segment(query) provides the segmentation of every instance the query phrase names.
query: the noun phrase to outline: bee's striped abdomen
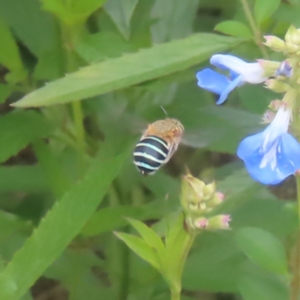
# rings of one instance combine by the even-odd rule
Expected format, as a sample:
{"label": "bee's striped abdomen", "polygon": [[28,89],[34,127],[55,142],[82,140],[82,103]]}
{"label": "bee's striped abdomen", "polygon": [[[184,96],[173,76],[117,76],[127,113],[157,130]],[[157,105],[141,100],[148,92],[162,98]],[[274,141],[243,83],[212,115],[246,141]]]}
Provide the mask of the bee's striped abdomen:
{"label": "bee's striped abdomen", "polygon": [[169,150],[168,145],[164,140],[156,136],[147,136],[139,141],[139,143],[137,144],[133,154],[134,156],[134,162],[137,167],[143,175],[153,174],[155,172],[164,164],[168,157]]}

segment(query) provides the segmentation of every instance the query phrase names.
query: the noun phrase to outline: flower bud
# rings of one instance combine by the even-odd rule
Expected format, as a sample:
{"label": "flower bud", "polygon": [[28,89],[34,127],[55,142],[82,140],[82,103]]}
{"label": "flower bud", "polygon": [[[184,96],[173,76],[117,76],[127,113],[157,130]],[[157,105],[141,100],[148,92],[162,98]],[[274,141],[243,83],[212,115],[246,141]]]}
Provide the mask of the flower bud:
{"label": "flower bud", "polygon": [[209,224],[209,220],[208,219],[203,217],[204,218],[199,218],[197,219],[193,222],[194,228],[199,229],[205,229],[207,228]]}
{"label": "flower bud", "polygon": [[290,54],[294,54],[298,52],[299,50],[299,49],[298,45],[295,44],[290,42],[286,42],[286,44],[285,51],[286,51]]}
{"label": "flower bud", "polygon": [[215,182],[212,182],[212,183],[205,185],[203,189],[204,197],[204,201],[206,201],[213,197],[213,196],[215,192],[216,186]]}
{"label": "flower bud", "polygon": [[281,93],[286,92],[291,89],[291,86],[288,84],[276,79],[269,79],[265,81],[265,87],[276,92]]}
{"label": "flower bud", "polygon": [[222,215],[218,215],[210,218],[203,217],[200,217],[195,219],[191,218],[187,218],[186,220],[186,224],[188,228],[194,229],[198,229],[202,230],[206,229],[207,230],[230,229],[229,223],[231,219],[230,215],[224,215],[226,214]]}
{"label": "flower bud", "polygon": [[282,105],[282,100],[276,99],[277,100],[272,100],[270,103],[268,107],[274,111],[277,111]]}
{"label": "flower bud", "polygon": [[280,65],[280,62],[266,60],[260,59],[257,60],[257,61],[259,64],[264,70],[265,76],[268,77],[274,76],[274,75],[278,69]]}
{"label": "flower bud", "polygon": [[207,202],[207,207],[211,210],[216,207],[222,203],[223,203],[225,197],[223,193],[219,192],[216,192]]}
{"label": "flower bud", "polygon": [[300,41],[300,35],[295,26],[291,25],[286,33],[285,38],[286,42],[298,45]]}
{"label": "flower bud", "polygon": [[279,38],[275,36],[271,36],[272,35],[268,36],[264,36],[265,40],[266,40],[264,44],[269,47],[273,50],[279,52],[283,52],[285,49],[285,42]]}
{"label": "flower bud", "polygon": [[205,227],[208,229],[213,229],[211,230],[220,229],[228,229],[230,228],[229,223],[231,220],[231,216],[229,215],[223,214],[225,215],[218,215],[208,219],[208,226]]}
{"label": "flower bud", "polygon": [[202,181],[192,176],[191,174],[188,174],[183,177],[182,181],[181,194],[181,204],[185,211],[190,211],[205,210],[206,206],[202,205],[200,205],[204,203],[204,191],[205,183]]}

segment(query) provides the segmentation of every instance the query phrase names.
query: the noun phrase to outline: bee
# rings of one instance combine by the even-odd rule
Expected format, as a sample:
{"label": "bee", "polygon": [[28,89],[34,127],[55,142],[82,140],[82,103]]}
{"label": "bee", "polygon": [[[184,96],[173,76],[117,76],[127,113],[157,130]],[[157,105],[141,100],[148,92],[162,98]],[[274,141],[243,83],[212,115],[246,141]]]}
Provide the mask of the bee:
{"label": "bee", "polygon": [[134,163],[143,175],[148,175],[153,174],[163,165],[167,163],[177,149],[184,131],[184,127],[178,120],[170,118],[165,118],[167,119],[157,121],[149,125],[136,146],[133,153],[134,159]]}

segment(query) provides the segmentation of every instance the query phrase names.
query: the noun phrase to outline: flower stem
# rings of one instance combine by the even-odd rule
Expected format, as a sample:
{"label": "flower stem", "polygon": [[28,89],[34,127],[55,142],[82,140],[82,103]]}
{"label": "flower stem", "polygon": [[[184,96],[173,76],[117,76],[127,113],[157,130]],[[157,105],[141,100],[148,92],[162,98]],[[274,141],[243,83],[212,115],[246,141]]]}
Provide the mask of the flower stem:
{"label": "flower stem", "polygon": [[262,54],[265,59],[268,59],[268,54],[262,43],[261,38],[262,35],[257,25],[256,24],[252,14],[248,3],[247,0],[241,0],[242,6],[246,17],[249,23],[251,29],[253,33],[255,42],[258,46],[259,47]]}
{"label": "flower stem", "polygon": [[299,229],[300,231],[300,173],[298,176],[298,173],[295,177],[296,179],[297,193],[297,197],[298,211],[298,215]]}
{"label": "flower stem", "polygon": [[297,192],[298,215],[299,228],[298,231],[296,244],[295,249],[295,253],[293,253],[293,267],[292,265],[293,271],[293,276],[291,284],[291,292],[290,299],[293,300],[298,300],[300,287],[299,285],[300,283],[300,272],[299,274],[300,268],[300,177],[298,174],[294,177],[296,178]]}
{"label": "flower stem", "polygon": [[290,300],[298,300],[299,292],[299,285],[300,279],[299,275],[300,261],[300,235],[298,234],[294,253],[292,253],[292,268],[293,272],[292,276],[291,287]]}

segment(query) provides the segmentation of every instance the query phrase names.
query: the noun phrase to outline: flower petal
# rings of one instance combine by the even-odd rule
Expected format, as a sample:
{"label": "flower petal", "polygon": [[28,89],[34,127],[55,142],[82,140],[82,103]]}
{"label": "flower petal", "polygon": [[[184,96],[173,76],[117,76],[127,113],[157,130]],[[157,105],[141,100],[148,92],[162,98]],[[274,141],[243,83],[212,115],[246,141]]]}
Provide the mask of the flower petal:
{"label": "flower petal", "polygon": [[220,96],[216,104],[221,104],[226,100],[229,93],[236,87],[241,84],[242,84],[241,80],[241,76],[236,77],[233,81],[230,81],[227,77],[212,70],[208,68],[206,68],[196,74],[196,76],[198,80],[197,85],[202,88],[209,91],[214,93],[220,95]]}
{"label": "flower petal", "polygon": [[234,74],[238,74],[242,76],[242,81],[247,82],[253,84],[264,82],[267,78],[264,74],[264,70],[259,63],[248,63],[241,59],[235,56],[231,55],[226,55],[219,54],[211,56],[210,63],[215,66],[224,70],[230,70]]}
{"label": "flower petal", "polygon": [[196,76],[198,80],[197,85],[202,88],[209,91],[217,94],[220,95],[223,91],[229,84],[230,82],[227,78],[227,77],[212,70],[213,69],[206,68],[196,74]]}
{"label": "flower petal", "polygon": [[233,81],[230,81],[228,85],[223,89],[221,94],[217,102],[215,103],[218,105],[222,104],[227,98],[229,93],[235,88],[240,85],[244,83],[241,81],[242,77],[241,76],[237,76]]}
{"label": "flower petal", "polygon": [[246,167],[252,178],[264,184],[277,184],[296,172],[296,170],[300,169],[300,145],[296,139],[288,133],[285,133],[279,136],[269,148],[262,152],[261,147],[264,141],[264,132],[247,137],[240,144],[237,151],[237,155],[245,162]]}
{"label": "flower petal", "polygon": [[238,74],[240,74],[244,72],[247,67],[248,63],[237,57],[232,55],[230,55],[216,54],[211,57],[210,62],[213,65],[221,69],[226,70],[231,70]]}

